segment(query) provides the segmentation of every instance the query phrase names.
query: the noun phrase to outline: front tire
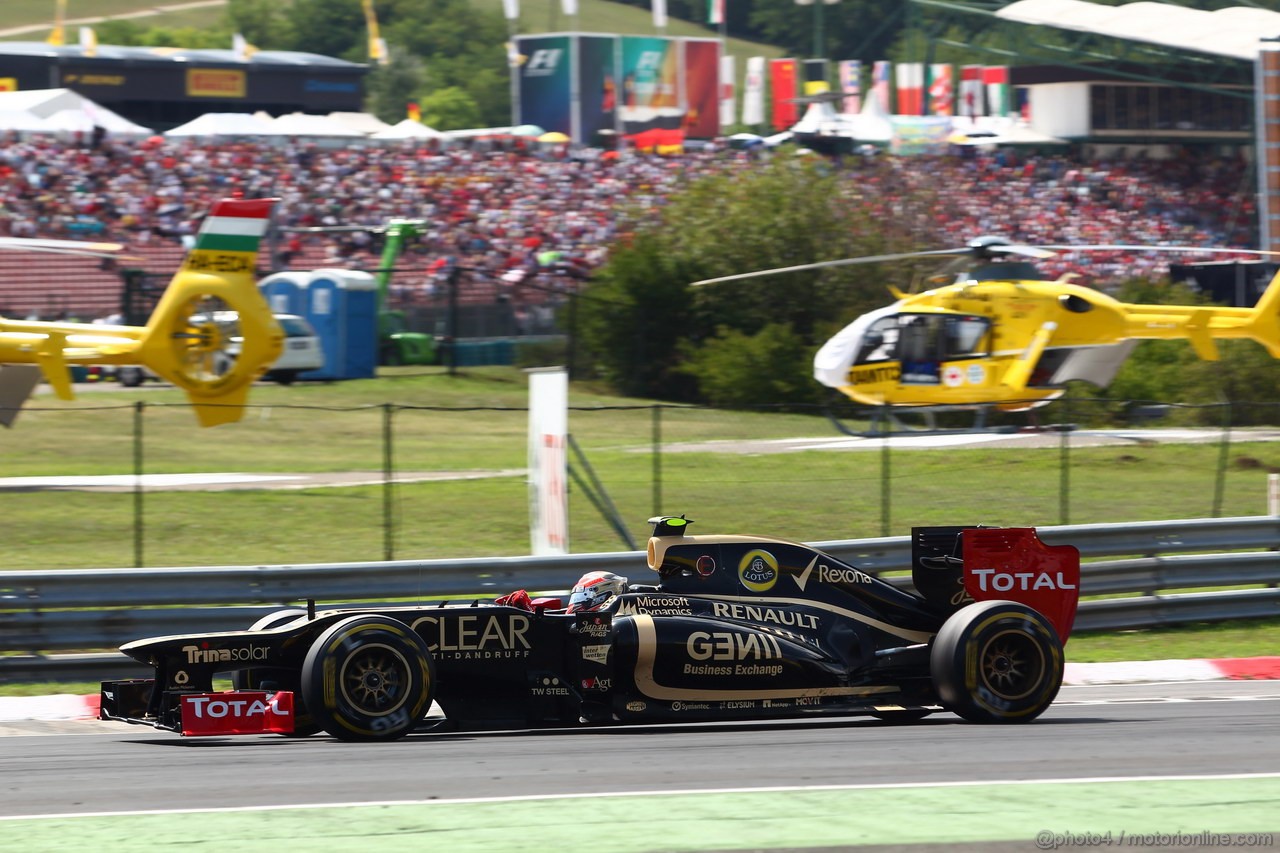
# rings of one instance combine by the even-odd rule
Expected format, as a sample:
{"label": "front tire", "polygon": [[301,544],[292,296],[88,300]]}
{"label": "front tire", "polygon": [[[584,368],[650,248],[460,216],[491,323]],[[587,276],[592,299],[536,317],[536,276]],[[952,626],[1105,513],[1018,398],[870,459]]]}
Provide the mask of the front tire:
{"label": "front tire", "polygon": [[399,739],[413,730],[430,708],[436,680],[435,664],[425,642],[404,623],[384,616],[358,615],[345,618],[322,632],[313,643],[303,664],[301,681],[303,701],[321,728],[338,739],[353,741],[381,741]]}
{"label": "front tire", "polygon": [[1022,723],[1035,719],[1049,707],[1059,691],[1065,670],[1062,645],[1052,624],[1038,612],[1022,604],[1010,601],[985,601],[966,606],[951,616],[935,638],[931,654],[931,675],[943,707],[974,723]]}

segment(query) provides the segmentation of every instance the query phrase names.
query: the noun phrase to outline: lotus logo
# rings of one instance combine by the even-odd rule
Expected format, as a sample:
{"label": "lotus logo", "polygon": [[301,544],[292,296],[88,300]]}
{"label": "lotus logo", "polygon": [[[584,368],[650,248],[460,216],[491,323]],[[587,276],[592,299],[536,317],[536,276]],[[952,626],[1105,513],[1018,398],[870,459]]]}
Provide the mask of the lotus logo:
{"label": "lotus logo", "polygon": [[756,592],[766,592],[773,588],[778,578],[778,563],[775,557],[767,551],[756,549],[745,554],[739,563],[738,572],[740,580],[747,589]]}

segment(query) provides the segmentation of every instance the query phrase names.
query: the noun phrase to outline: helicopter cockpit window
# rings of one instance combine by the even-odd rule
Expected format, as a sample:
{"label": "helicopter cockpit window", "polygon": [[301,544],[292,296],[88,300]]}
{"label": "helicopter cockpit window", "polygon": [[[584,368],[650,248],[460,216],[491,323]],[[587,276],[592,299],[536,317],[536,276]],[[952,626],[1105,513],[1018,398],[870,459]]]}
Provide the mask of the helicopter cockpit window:
{"label": "helicopter cockpit window", "polygon": [[983,356],[987,354],[986,337],[990,324],[987,318],[973,316],[947,317],[945,360],[950,360]]}
{"label": "helicopter cockpit window", "polygon": [[895,315],[879,319],[870,326],[864,334],[863,341],[855,360],[855,364],[861,364],[887,361],[896,358],[896,351],[899,334],[898,319]]}
{"label": "helicopter cockpit window", "polygon": [[937,384],[940,380],[940,360],[942,349],[940,345],[944,323],[948,318],[942,315],[900,315],[899,320],[900,332],[898,356],[902,366],[901,379],[902,383],[921,384]]}

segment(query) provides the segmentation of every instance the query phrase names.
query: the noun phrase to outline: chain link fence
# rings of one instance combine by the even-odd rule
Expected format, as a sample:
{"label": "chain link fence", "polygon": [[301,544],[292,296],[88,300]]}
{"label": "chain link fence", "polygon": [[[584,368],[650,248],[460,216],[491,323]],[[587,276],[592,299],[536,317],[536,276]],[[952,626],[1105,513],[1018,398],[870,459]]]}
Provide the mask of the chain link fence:
{"label": "chain link fence", "polygon": [[[884,438],[846,434],[871,426],[871,411],[836,422],[827,409],[795,407],[736,411],[680,406],[571,407],[569,537],[574,553],[628,550],[644,546],[650,515],[684,513],[697,522],[695,532],[744,532],[808,541],[895,536],[923,524],[1055,525],[1266,515],[1268,475],[1280,470],[1280,430],[1257,425],[1280,422],[1280,404],[1191,406],[1062,400],[1054,404],[1055,425],[1032,429],[1008,426],[985,432],[898,432]],[[360,407],[251,406],[240,424],[195,431],[186,405],[135,403],[26,410],[0,445],[0,492],[5,493],[3,569],[299,564],[528,554],[527,415],[525,408],[443,408],[378,404]]]}

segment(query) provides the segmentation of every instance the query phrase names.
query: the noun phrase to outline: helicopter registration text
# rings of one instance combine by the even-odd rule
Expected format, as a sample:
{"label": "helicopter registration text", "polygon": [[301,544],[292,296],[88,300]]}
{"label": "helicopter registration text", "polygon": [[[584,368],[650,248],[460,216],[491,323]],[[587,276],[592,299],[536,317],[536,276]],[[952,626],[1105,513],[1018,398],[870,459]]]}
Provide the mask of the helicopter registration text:
{"label": "helicopter registration text", "polygon": [[895,363],[883,365],[858,367],[851,368],[849,375],[851,384],[864,384],[880,382],[890,382],[897,381],[900,376],[900,365]]}

